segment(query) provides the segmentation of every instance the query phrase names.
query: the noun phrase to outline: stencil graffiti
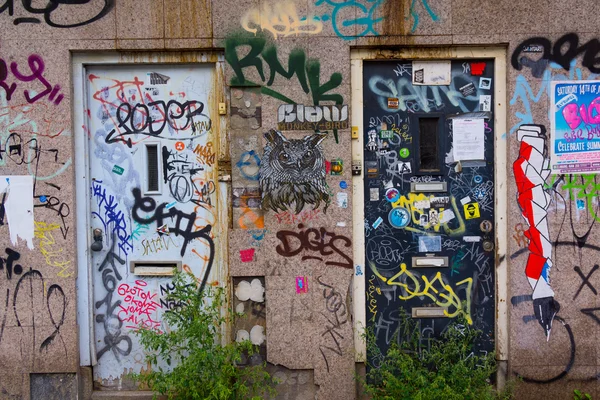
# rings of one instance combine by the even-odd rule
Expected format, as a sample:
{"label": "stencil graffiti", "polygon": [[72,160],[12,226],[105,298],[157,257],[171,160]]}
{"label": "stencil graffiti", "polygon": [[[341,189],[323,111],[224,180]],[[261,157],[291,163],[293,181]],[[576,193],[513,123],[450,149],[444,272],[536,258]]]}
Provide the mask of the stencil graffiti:
{"label": "stencil graffiti", "polygon": [[321,143],[326,137],[327,133],[317,133],[307,136],[302,139],[286,139],[280,131],[271,130],[264,135],[267,141],[261,162],[259,182],[262,194],[262,209],[271,209],[276,212],[285,211],[295,203],[294,209],[296,214],[300,213],[306,204],[314,205],[315,209],[325,202],[324,213],[330,204],[330,196],[325,179],[326,174],[324,157]]}

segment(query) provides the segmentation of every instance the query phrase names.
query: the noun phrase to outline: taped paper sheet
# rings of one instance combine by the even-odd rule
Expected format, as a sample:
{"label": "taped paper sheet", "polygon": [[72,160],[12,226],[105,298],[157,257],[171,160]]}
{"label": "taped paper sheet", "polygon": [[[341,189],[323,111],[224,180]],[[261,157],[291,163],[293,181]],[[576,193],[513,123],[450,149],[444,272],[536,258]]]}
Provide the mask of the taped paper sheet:
{"label": "taped paper sheet", "polygon": [[452,119],[453,133],[453,151],[454,161],[469,160],[484,160],[484,119]]}

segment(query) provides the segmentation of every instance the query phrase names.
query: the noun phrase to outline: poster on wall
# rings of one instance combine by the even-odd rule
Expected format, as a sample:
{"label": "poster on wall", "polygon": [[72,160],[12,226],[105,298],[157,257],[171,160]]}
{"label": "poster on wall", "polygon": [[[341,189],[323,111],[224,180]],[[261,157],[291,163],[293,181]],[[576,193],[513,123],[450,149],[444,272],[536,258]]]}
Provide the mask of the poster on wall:
{"label": "poster on wall", "polygon": [[550,159],[552,173],[559,174],[570,174],[600,172],[600,81],[556,81],[551,83],[551,140]]}
{"label": "poster on wall", "polygon": [[413,85],[450,85],[451,75],[451,65],[450,61],[412,61],[412,72],[413,70],[412,81]]}

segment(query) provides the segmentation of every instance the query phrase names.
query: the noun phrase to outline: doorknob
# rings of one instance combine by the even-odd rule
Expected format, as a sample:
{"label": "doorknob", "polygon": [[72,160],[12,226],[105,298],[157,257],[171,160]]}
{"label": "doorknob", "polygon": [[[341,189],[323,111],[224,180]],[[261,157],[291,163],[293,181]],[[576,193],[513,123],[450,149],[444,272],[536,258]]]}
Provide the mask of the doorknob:
{"label": "doorknob", "polygon": [[101,229],[96,227],[93,231],[93,239],[94,241],[91,246],[90,249],[95,252],[101,251],[103,247],[103,242],[102,244],[103,238],[103,233]]}

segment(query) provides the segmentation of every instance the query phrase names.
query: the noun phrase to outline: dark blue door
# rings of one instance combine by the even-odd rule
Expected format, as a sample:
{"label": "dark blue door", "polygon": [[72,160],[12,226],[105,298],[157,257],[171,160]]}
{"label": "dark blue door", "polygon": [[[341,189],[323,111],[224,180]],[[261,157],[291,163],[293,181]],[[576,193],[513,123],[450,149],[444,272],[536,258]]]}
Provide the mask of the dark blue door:
{"label": "dark blue door", "polygon": [[368,325],[374,328],[378,346],[385,351],[395,336],[402,312],[416,320],[422,346],[427,346],[428,339],[441,334],[450,321],[460,316],[469,324],[485,332],[479,344],[480,350],[493,350],[495,328],[494,118],[494,66],[492,60],[461,60],[425,62],[402,60],[365,62],[363,78],[364,106],[364,165],[367,316]]}

